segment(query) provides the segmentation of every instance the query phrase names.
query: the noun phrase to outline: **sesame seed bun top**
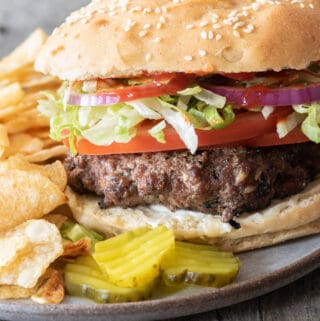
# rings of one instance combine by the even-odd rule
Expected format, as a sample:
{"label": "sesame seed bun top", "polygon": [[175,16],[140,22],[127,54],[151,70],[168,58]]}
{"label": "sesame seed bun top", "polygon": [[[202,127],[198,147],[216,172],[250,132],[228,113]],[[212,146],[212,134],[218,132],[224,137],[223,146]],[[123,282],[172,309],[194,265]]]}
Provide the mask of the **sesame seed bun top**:
{"label": "sesame seed bun top", "polygon": [[111,78],[136,76],[145,72],[184,72],[191,73],[246,72],[272,70],[278,71],[286,68],[295,69],[303,69],[313,61],[320,60],[320,2],[315,0],[229,0],[102,0],[95,0],[89,5],[70,15],[63,25],[56,29],[41,52],[36,62],[36,69],[45,73],[51,74],[65,80],[81,80],[99,78]]}

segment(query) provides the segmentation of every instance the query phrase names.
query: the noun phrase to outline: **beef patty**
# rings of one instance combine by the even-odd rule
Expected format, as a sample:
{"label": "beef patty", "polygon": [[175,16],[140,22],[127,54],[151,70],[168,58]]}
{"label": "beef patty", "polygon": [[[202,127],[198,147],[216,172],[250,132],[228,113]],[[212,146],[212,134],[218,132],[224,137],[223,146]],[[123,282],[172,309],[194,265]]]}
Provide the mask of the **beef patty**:
{"label": "beef patty", "polygon": [[320,170],[320,146],[312,143],[299,144],[265,148],[232,147],[202,150],[193,155],[186,151],[149,153],[124,155],[88,156],[80,155],[73,157],[69,156],[65,163],[69,179],[69,184],[76,192],[81,193],[93,192],[102,198],[99,204],[102,209],[113,206],[129,207],[152,204],[163,204],[172,210],[185,209],[223,216],[222,220],[226,222],[243,212],[257,210],[267,207],[274,198],[282,198],[299,192],[305,188],[308,183]]}

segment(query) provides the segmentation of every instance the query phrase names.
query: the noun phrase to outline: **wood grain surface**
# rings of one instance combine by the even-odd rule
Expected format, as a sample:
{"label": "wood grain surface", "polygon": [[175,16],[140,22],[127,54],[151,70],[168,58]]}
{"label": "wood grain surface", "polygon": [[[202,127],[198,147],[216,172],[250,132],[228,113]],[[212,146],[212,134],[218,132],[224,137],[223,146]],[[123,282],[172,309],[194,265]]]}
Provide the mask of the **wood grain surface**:
{"label": "wood grain surface", "polygon": [[[229,307],[215,311],[176,319],[171,319],[166,321],[278,321],[320,321],[320,271],[319,269],[305,277],[283,288],[258,298]],[[84,0],[0,0],[0,56],[7,54],[33,30],[39,26],[49,32],[58,24],[62,22],[68,12],[89,2]]]}

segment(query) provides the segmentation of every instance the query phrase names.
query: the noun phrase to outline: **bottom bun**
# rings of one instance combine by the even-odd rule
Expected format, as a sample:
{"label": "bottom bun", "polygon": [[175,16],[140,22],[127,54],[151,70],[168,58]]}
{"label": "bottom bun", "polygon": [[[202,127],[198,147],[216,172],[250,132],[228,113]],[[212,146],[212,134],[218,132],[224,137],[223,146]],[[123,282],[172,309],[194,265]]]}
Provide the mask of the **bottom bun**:
{"label": "bottom bun", "polygon": [[186,240],[219,245],[222,249],[239,252],[272,245],[291,239],[313,234],[320,233],[320,179],[311,182],[302,193],[280,200],[276,200],[267,208],[258,212],[242,214],[237,220],[241,228],[235,229],[228,223],[221,222],[220,217],[186,210],[180,210],[173,212],[161,205],[145,206],[124,209],[119,207],[115,207],[104,210],[100,209],[97,204],[100,199],[91,195],[78,195],[68,188],[66,192],[69,199],[69,205],[74,217],[79,223],[103,233],[107,236],[115,235],[125,231],[144,226],[153,227],[164,225],[173,230],[177,239]]}

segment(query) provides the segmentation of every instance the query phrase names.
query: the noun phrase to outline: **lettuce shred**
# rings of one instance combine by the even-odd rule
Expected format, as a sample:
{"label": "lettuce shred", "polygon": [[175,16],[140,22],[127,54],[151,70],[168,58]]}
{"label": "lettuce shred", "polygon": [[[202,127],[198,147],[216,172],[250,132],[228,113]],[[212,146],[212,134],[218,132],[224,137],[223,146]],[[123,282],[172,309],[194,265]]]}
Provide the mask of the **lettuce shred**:
{"label": "lettuce shred", "polygon": [[113,143],[127,143],[137,135],[137,125],[147,119],[158,120],[159,124],[150,130],[149,134],[159,142],[166,143],[164,131],[166,124],[170,124],[175,130],[190,151],[194,153],[198,146],[198,139],[195,129],[207,130],[224,128],[232,122],[235,116],[231,105],[226,106],[226,98],[197,86],[179,92],[175,95],[165,95],[154,98],[147,98],[129,102],[103,106],[84,107],[65,104],[61,97],[63,97],[63,88],[59,93],[45,92],[46,99],[40,100],[38,110],[43,114],[50,118],[51,127],[50,138],[60,141],[69,136],[70,150],[75,155],[77,151],[77,140],[84,138],[95,145],[107,146]]}
{"label": "lettuce shred", "polygon": [[312,141],[316,143],[320,143],[320,102],[314,102],[309,104],[293,105],[293,108],[297,113],[302,114],[306,116],[304,120],[302,121],[301,128],[302,132]]}

